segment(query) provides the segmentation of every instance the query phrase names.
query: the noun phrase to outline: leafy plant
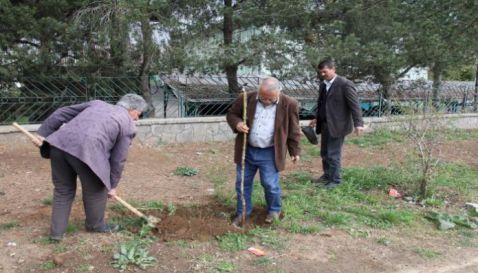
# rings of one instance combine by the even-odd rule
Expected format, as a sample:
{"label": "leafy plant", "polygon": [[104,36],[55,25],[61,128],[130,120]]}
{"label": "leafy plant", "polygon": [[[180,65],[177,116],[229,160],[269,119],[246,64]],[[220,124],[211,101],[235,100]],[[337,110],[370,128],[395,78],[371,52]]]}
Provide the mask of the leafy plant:
{"label": "leafy plant", "polygon": [[39,267],[43,270],[51,270],[55,268],[56,268],[56,264],[52,261],[50,260],[45,262]]}
{"label": "leafy plant", "polygon": [[150,256],[147,249],[140,243],[133,241],[129,242],[120,244],[119,250],[113,255],[113,267],[121,270],[125,270],[129,265],[133,265],[137,266],[142,269],[144,269],[149,266],[152,266],[156,261],[155,257]]}
{"label": "leafy plant", "polygon": [[167,207],[168,211],[168,215],[171,216],[175,214],[176,210],[176,206],[172,203],[168,203]]}
{"label": "leafy plant", "polygon": [[225,273],[234,271],[235,268],[233,263],[226,261],[221,261],[216,265],[214,273]]}
{"label": "leafy plant", "polygon": [[198,170],[196,168],[188,167],[179,167],[175,170],[174,174],[180,176],[194,176],[198,174]]}

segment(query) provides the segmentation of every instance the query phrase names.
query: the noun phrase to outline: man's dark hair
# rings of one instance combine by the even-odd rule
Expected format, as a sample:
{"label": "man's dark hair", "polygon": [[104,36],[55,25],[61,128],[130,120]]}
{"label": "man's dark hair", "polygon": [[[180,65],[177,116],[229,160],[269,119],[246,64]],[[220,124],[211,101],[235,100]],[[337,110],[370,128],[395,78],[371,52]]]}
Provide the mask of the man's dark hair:
{"label": "man's dark hair", "polygon": [[325,59],[321,61],[318,65],[318,69],[321,70],[325,68],[335,68],[335,61],[334,63],[333,59]]}

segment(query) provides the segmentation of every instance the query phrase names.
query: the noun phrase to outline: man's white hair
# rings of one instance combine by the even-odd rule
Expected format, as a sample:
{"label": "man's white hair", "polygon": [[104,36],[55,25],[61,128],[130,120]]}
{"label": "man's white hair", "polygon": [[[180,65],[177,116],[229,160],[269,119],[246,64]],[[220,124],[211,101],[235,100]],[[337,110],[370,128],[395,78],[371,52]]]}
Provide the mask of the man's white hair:
{"label": "man's white hair", "polygon": [[274,77],[267,77],[262,79],[259,86],[259,90],[263,89],[264,90],[269,92],[276,91],[281,92],[282,88],[282,85],[278,79]]}

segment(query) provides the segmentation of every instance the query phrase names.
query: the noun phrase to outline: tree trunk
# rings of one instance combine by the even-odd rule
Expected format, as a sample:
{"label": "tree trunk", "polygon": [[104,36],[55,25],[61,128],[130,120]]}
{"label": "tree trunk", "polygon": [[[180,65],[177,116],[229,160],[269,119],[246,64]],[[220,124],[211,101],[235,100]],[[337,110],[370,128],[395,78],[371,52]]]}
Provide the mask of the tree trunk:
{"label": "tree trunk", "polygon": [[473,110],[474,112],[478,112],[478,61],[476,65],[475,79],[474,102]]}
{"label": "tree trunk", "polygon": [[127,46],[126,40],[127,34],[125,34],[125,29],[123,23],[121,19],[117,14],[118,10],[118,0],[112,0],[112,11],[110,37],[110,45],[111,59],[114,66],[115,66],[114,70],[120,73],[123,73],[123,68],[125,64],[126,54],[126,44]]}
{"label": "tree trunk", "polygon": [[382,111],[384,115],[388,116],[392,114],[392,104],[390,96],[391,84],[388,80],[381,82],[382,88],[383,102],[383,106]]}
{"label": "tree trunk", "polygon": [[223,36],[224,40],[225,55],[227,59],[224,64],[224,68],[228,82],[229,92],[234,95],[240,91],[240,87],[237,76],[238,66],[239,65],[235,64],[232,58],[229,58],[233,55],[232,53],[233,31],[233,13],[232,0],[225,0],[224,2],[225,6],[224,15]]}
{"label": "tree trunk", "polygon": [[[440,65],[435,64],[433,68],[433,74],[432,95],[432,104],[435,110],[439,110],[440,108],[440,104],[439,93],[442,82],[443,69],[442,69]],[[428,104],[428,100],[424,103]]]}
{"label": "tree trunk", "polygon": [[152,96],[149,81],[150,68],[151,58],[154,49],[154,45],[152,39],[152,31],[149,19],[148,13],[143,17],[141,21],[141,28],[143,41],[142,52],[142,62],[140,68],[139,75],[141,79],[141,84],[142,88],[143,96],[146,101],[148,105],[148,109],[144,116],[148,117],[154,117],[155,113],[155,108],[152,101]]}

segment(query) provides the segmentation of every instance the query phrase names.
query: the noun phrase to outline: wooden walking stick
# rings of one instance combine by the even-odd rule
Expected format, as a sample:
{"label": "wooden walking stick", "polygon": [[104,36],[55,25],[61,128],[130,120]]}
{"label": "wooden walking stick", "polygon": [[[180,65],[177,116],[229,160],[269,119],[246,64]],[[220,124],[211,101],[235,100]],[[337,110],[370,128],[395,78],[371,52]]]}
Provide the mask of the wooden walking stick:
{"label": "wooden walking stick", "polygon": [[[246,207],[244,195],[244,190],[245,168],[246,151],[247,145],[247,136],[248,134],[244,132],[243,135],[242,159],[241,170],[241,191],[242,213],[242,227],[246,226],[245,225],[246,215]],[[243,122],[245,126],[247,123],[247,93],[244,87],[242,88],[243,98]]]}

